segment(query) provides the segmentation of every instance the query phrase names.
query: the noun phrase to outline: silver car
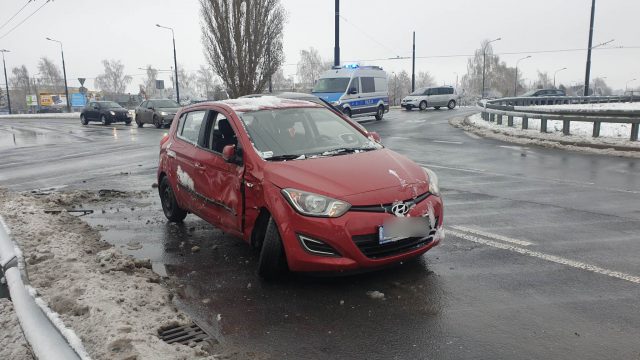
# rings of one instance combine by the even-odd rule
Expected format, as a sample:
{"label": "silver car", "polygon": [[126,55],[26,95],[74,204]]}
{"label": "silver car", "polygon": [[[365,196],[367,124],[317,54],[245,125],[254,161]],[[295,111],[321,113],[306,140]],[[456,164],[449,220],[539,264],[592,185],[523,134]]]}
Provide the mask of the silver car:
{"label": "silver car", "polygon": [[142,127],[147,123],[153,124],[156,128],[160,128],[170,125],[175,115],[181,107],[177,102],[167,99],[150,99],[142,102],[135,110],[135,121],[138,127]]}
{"label": "silver car", "polygon": [[410,110],[414,108],[419,108],[421,111],[431,107],[438,109],[445,106],[450,109],[454,109],[457,104],[458,96],[454,88],[450,86],[442,86],[438,87],[421,88],[402,99],[401,103],[401,107],[407,110]]}

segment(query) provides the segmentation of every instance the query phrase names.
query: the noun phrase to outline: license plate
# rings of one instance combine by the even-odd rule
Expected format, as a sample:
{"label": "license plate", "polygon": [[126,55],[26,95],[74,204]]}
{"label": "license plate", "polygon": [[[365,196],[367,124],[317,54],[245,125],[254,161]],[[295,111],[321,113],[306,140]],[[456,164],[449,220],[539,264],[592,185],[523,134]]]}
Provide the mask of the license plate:
{"label": "license plate", "polygon": [[423,238],[428,236],[430,231],[430,226],[429,219],[425,217],[413,218],[408,217],[404,218],[395,218],[389,221],[385,221],[383,225],[379,227],[379,244],[383,244],[397,241],[402,239],[414,237]]}

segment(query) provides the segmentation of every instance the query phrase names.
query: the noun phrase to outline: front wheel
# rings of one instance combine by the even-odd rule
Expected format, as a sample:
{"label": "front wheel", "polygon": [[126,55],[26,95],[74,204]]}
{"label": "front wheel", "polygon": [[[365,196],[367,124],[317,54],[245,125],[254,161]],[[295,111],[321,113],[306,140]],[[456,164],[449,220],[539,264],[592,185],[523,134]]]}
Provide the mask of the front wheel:
{"label": "front wheel", "polygon": [[421,103],[420,101],[419,108],[422,112],[423,111],[427,109],[427,105],[426,101],[422,101]]}
{"label": "front wheel", "polygon": [[170,183],[166,175],[162,180],[159,187],[159,193],[164,214],[167,219],[172,222],[182,222],[187,215],[187,211],[179,207],[172,188]]}
{"label": "front wheel", "polygon": [[379,106],[376,113],[375,118],[375,119],[379,121],[383,119],[384,115],[384,108],[383,106]]}
{"label": "front wheel", "polygon": [[456,106],[456,101],[454,100],[450,100],[447,106],[450,110],[454,109]]}
{"label": "front wheel", "polygon": [[155,116],[153,118],[153,123],[156,128],[159,129],[162,127],[162,123],[159,117]]}
{"label": "front wheel", "polygon": [[103,116],[102,114],[101,119],[101,124],[104,126],[108,126],[109,124],[109,122],[104,114]]}
{"label": "front wheel", "polygon": [[258,267],[258,274],[264,279],[268,281],[277,279],[283,276],[288,269],[285,252],[277,226],[273,218],[270,218],[260,252]]}
{"label": "front wheel", "polygon": [[88,125],[88,120],[86,118],[84,114],[83,113],[80,117],[81,123],[83,125]]}
{"label": "front wheel", "polygon": [[350,118],[352,117],[352,113],[350,109],[349,108],[345,108],[344,110],[343,108],[343,114],[346,116]]}

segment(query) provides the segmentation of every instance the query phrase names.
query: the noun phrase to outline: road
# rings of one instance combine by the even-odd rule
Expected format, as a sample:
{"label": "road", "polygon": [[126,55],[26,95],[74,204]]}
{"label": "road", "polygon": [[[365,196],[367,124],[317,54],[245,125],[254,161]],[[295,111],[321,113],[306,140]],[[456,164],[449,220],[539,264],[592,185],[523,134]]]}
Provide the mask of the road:
{"label": "road", "polygon": [[[370,130],[379,132],[385,145],[438,172],[443,193],[447,236],[443,243],[417,260],[375,273],[346,277],[313,277],[293,275],[276,284],[262,283],[256,275],[257,256],[248,246],[190,215],[182,226],[165,223],[152,183],[154,179],[158,145],[164,130],[116,125],[107,128],[97,125],[83,126],[72,120],[0,120],[0,186],[17,191],[39,189],[88,189],[145,190],[149,194],[118,200],[85,219],[94,226],[101,225],[103,238],[135,256],[151,258],[155,271],[168,276],[180,304],[201,326],[221,342],[255,358],[292,359],[511,359],[516,358],[609,359],[640,359],[640,160],[593,155],[536,147],[524,147],[478,137],[449,126],[448,119],[473,112],[468,109],[392,112],[383,120],[362,123]],[[384,299],[374,299],[366,294],[370,291],[384,292]]]}

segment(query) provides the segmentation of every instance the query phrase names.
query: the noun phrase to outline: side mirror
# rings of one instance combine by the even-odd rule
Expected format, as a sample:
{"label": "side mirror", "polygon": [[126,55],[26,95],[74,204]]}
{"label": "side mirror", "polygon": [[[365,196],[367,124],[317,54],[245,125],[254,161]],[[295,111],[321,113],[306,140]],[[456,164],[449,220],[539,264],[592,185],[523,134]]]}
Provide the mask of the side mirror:
{"label": "side mirror", "polygon": [[225,161],[226,162],[230,163],[234,161],[235,160],[236,150],[236,146],[234,145],[225,145],[222,151],[222,157]]}
{"label": "side mirror", "polygon": [[377,143],[381,143],[381,139],[380,135],[376,132],[372,132],[374,131],[368,133],[368,137],[373,140]]}
{"label": "side mirror", "polygon": [[349,95],[353,94],[357,94],[357,92],[356,88],[353,88],[353,87],[349,89],[347,93]]}

